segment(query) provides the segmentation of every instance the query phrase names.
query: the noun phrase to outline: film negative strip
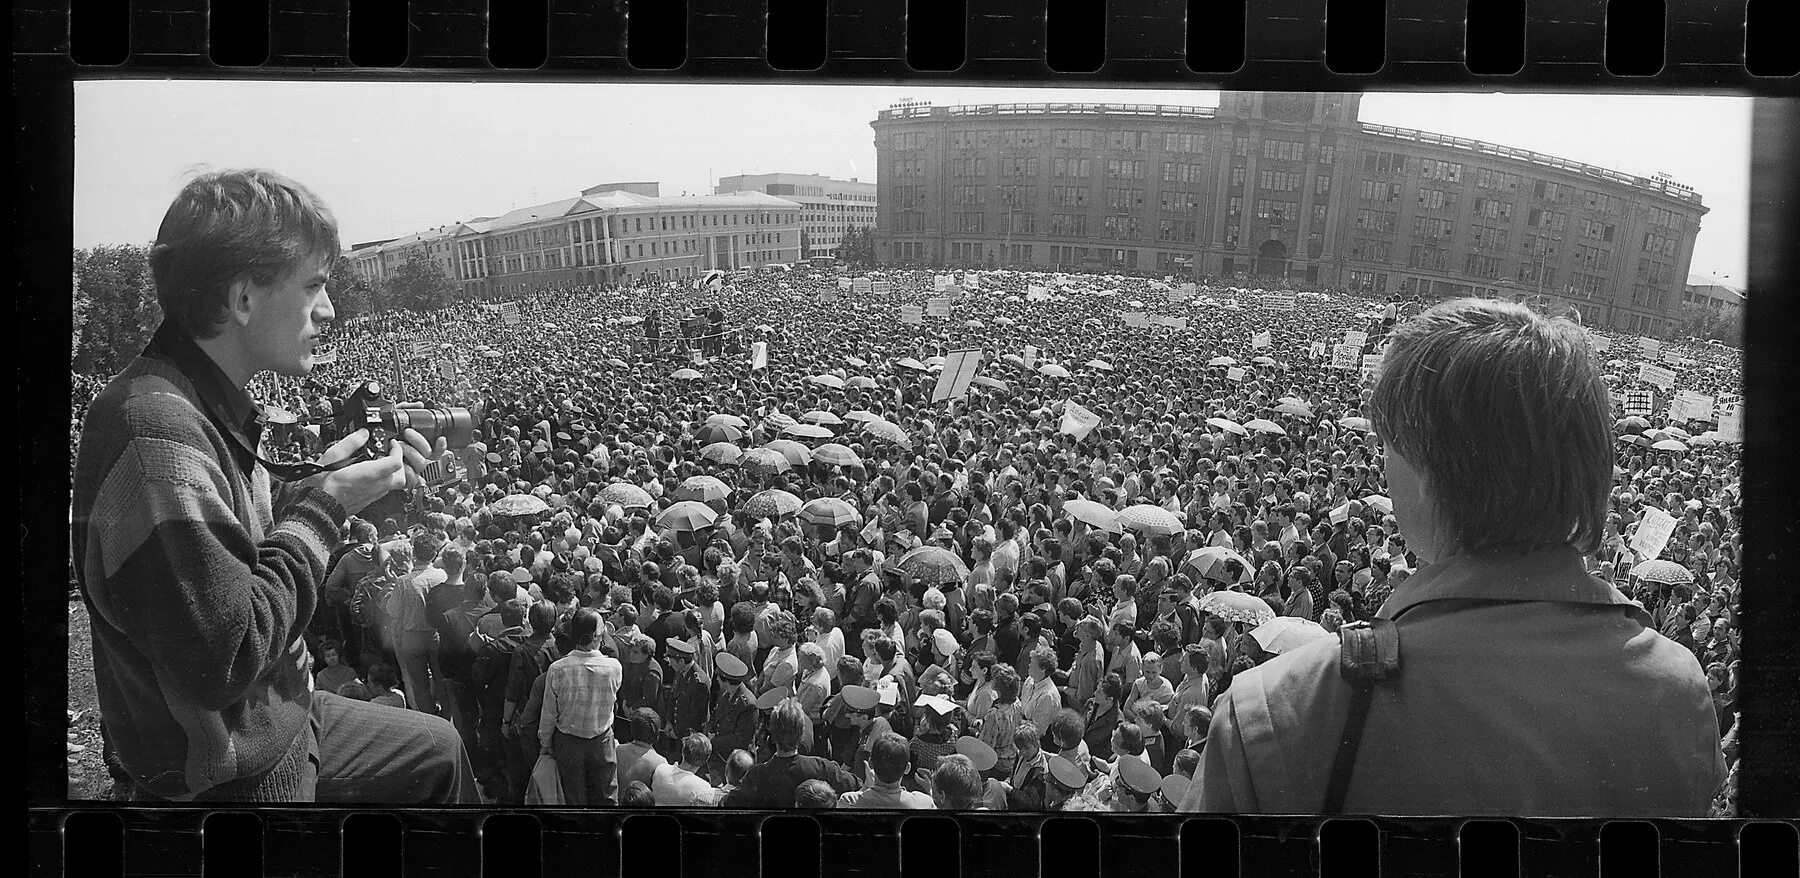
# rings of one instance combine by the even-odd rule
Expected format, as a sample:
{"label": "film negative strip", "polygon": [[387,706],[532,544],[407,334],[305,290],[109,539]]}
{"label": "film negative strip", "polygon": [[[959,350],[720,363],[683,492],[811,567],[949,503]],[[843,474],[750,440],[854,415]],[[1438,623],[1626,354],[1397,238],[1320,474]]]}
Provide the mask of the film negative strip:
{"label": "film negative strip", "polygon": [[[1248,91],[1467,90],[1728,93],[1759,97],[1750,284],[1753,291],[1793,287],[1795,174],[1792,156],[1800,66],[1777,4],[1570,2],[1548,7],[1505,0],[1448,4],[1424,0],[1140,0],[1136,2],[829,0],[484,3],[479,0],[209,3],[204,0],[28,1],[14,5],[14,81],[19,109],[15,228],[22,239],[45,242],[16,253],[25,275],[53,291],[65,282],[70,175],[45,172],[73,168],[73,83],[114,78],[491,81],[989,84],[1071,87],[1220,87]],[[1744,768],[1738,818],[1699,820],[1218,816],[1192,814],[745,812],[677,809],[620,810],[141,806],[70,800],[59,711],[75,681],[60,671],[71,631],[64,602],[27,590],[30,857],[34,873],[77,875],[249,874],[830,875],[1131,874],[1794,875],[1800,868],[1792,740],[1800,740],[1790,619],[1800,612],[1796,589],[1774,588],[1746,599]],[[1790,504],[1774,487],[1795,483],[1775,437],[1789,436],[1796,366],[1786,337],[1792,304],[1773,296],[1753,302],[1746,381],[1751,434],[1772,440],[1746,456],[1753,473],[1745,581],[1783,582],[1796,561]],[[22,581],[49,582],[63,565],[61,523],[28,509]],[[69,314],[57,295],[21,304],[24,327],[56,338]],[[60,460],[66,448],[58,419],[38,419],[24,459]],[[50,465],[25,474],[24,496],[60,496],[62,470]],[[21,388],[59,411],[61,386]]]}

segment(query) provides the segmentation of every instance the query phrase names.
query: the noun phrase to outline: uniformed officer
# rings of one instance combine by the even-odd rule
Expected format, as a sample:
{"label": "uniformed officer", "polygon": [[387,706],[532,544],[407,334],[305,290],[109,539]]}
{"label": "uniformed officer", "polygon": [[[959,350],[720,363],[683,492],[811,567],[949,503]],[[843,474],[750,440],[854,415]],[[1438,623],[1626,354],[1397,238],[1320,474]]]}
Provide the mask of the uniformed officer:
{"label": "uniformed officer", "polygon": [[670,687],[669,708],[666,712],[670,719],[666,735],[678,742],[689,734],[702,729],[706,722],[708,711],[709,686],[701,677],[696,660],[697,647],[691,642],[672,638],[667,643],[668,654],[673,671]]}
{"label": "uniformed officer", "polygon": [[1117,763],[1116,773],[1112,785],[1112,810],[1122,812],[1148,812],[1151,798],[1159,793],[1164,779],[1148,763],[1136,758],[1120,758]]}
{"label": "uniformed officer", "polygon": [[752,748],[757,722],[757,709],[750,692],[744,685],[750,671],[743,661],[730,653],[720,652],[716,658],[715,669],[720,689],[709,716],[704,723],[704,729],[711,736],[714,747],[713,760],[722,777],[724,760],[733,750],[742,749],[748,751]]}

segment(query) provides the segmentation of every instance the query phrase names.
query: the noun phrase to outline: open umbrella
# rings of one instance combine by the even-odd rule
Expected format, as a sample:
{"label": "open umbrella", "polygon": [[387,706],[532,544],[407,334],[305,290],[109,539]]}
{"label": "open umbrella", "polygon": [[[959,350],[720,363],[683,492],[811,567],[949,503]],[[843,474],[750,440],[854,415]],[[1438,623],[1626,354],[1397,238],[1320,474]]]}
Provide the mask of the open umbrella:
{"label": "open umbrella", "polygon": [[1050,377],[1061,378],[1065,378],[1069,377],[1071,373],[1064,367],[1060,365],[1052,363],[1047,363],[1038,367],[1037,371],[1041,374]]}
{"label": "open umbrella", "polygon": [[845,385],[844,380],[834,375],[826,374],[814,375],[808,379],[810,382],[835,389],[842,389]]}
{"label": "open umbrella", "polygon": [[704,502],[721,501],[727,499],[732,492],[731,487],[718,478],[707,475],[694,475],[682,482],[675,493],[677,499]]}
{"label": "open umbrella", "polygon": [[923,363],[914,358],[908,357],[896,361],[896,365],[900,367],[922,372],[928,371],[928,367]]}
{"label": "open umbrella", "polygon": [[744,429],[722,422],[703,426],[695,435],[696,440],[704,444],[738,442],[745,434]]}
{"label": "open umbrella", "polygon": [[1369,419],[1361,417],[1350,416],[1339,419],[1338,424],[1346,428],[1362,432],[1367,432],[1372,430],[1372,424]]}
{"label": "open umbrella", "polygon": [[933,585],[966,579],[969,571],[965,563],[955,553],[937,546],[923,546],[912,550],[901,556],[898,562],[899,568],[924,585]]}
{"label": "open umbrella", "polygon": [[1286,653],[1314,640],[1332,637],[1331,632],[1326,631],[1320,624],[1309,619],[1291,616],[1282,616],[1263,623],[1250,631],[1250,635],[1264,651],[1275,654]]}
{"label": "open umbrella", "polygon": [[942,367],[947,363],[947,359],[943,356],[935,355],[925,359],[924,363],[927,367],[936,366]]}
{"label": "open umbrella", "polygon": [[849,388],[872,389],[878,386],[876,381],[872,378],[865,376],[853,376],[845,380],[845,387]]}
{"label": "open umbrella", "polygon": [[718,517],[718,513],[704,503],[693,500],[684,500],[674,504],[659,514],[655,520],[656,526],[676,531],[691,532],[712,526]]}
{"label": "open umbrella", "polygon": [[812,452],[814,460],[830,465],[847,467],[862,466],[862,460],[852,449],[839,443],[824,443]]}
{"label": "open umbrella", "polygon": [[1249,430],[1280,435],[1287,435],[1285,429],[1274,423],[1265,419],[1258,418],[1245,423],[1244,427]]}
{"label": "open umbrella", "polygon": [[1003,361],[1015,366],[1023,368],[1024,364],[1024,360],[1020,355],[1008,353],[1002,356]]}
{"label": "open umbrella", "polygon": [[764,418],[764,424],[773,428],[778,431],[794,425],[798,422],[793,418],[783,413],[775,412]]}
{"label": "open umbrella", "polygon": [[1095,369],[1101,371],[1113,371],[1113,366],[1109,363],[1100,359],[1092,359],[1084,364],[1085,367]]}
{"label": "open umbrella", "polygon": [[1005,392],[1010,391],[1010,386],[1004,380],[983,376],[976,376],[971,379],[971,383]]}
{"label": "open umbrella", "polygon": [[1138,504],[1127,507],[1119,513],[1114,523],[1120,527],[1145,533],[1158,534],[1177,534],[1185,531],[1185,524],[1180,516],[1162,507],[1150,504]]}
{"label": "open umbrella", "polygon": [[1359,499],[1364,505],[1377,510],[1385,515],[1393,513],[1394,505],[1392,500],[1388,496],[1376,494],[1363,497]]}
{"label": "open umbrella", "polygon": [[810,462],[812,458],[811,450],[799,442],[789,439],[776,439],[764,445],[762,449],[778,453],[792,466],[804,466]]}
{"label": "open umbrella", "polygon": [[1220,417],[1213,417],[1206,420],[1206,424],[1240,436],[1248,436],[1249,431],[1242,425],[1234,421]]}
{"label": "open umbrella", "polygon": [[789,470],[794,466],[780,451],[768,448],[757,448],[744,452],[740,460],[740,464],[746,472],[759,477]]}
{"label": "open umbrella", "polygon": [[869,365],[868,361],[856,356],[846,356],[845,360],[848,365],[858,368],[864,368]]}
{"label": "open umbrella", "polygon": [[702,459],[721,465],[736,465],[744,455],[744,450],[730,443],[717,442],[705,446],[701,450],[700,455]]}
{"label": "open umbrella", "polygon": [[1650,447],[1654,450],[1680,452],[1688,450],[1688,446],[1680,440],[1673,438],[1667,438],[1653,443]]}
{"label": "open umbrella", "polygon": [[1631,568],[1630,575],[1642,581],[1674,585],[1694,582],[1693,572],[1681,564],[1668,560],[1654,559],[1642,562]]}
{"label": "open umbrella", "polygon": [[1082,498],[1076,498],[1065,502],[1062,507],[1063,513],[1094,527],[1104,529],[1110,527],[1118,516],[1117,511],[1099,502]]}
{"label": "open umbrella", "polygon": [[[1191,551],[1182,562],[1181,571],[1196,581],[1209,579],[1229,585],[1249,582],[1253,578],[1254,566],[1239,553],[1229,548],[1208,546]],[[1227,572],[1227,562],[1236,560],[1241,568],[1235,578]]]}
{"label": "open umbrella", "polygon": [[1616,422],[1615,427],[1626,433],[1640,433],[1648,429],[1650,425],[1646,419],[1640,416],[1628,416]]}
{"label": "open umbrella", "polygon": [[864,517],[850,504],[842,499],[831,497],[823,497],[805,502],[798,511],[798,518],[805,524],[835,528],[845,524],[861,524]]}
{"label": "open umbrella", "polygon": [[1228,356],[1220,356],[1212,358],[1208,362],[1208,366],[1232,366],[1237,365],[1237,361],[1232,357]]}
{"label": "open umbrella", "polygon": [[721,424],[728,424],[741,430],[748,429],[749,425],[743,418],[734,414],[724,413],[720,413],[709,416],[704,422],[706,425]]}
{"label": "open umbrella", "polygon": [[910,440],[904,429],[893,423],[885,420],[866,421],[863,426],[864,431],[884,440],[896,443],[910,449],[911,445]]}
{"label": "open umbrella", "polygon": [[1016,322],[1012,317],[1001,316],[993,318],[994,323],[1008,326],[1015,325]]}
{"label": "open umbrella", "polygon": [[623,508],[648,508],[653,505],[653,500],[649,493],[637,485],[624,482],[616,482],[603,487],[598,495],[599,500],[604,503],[617,505]]}
{"label": "open umbrella", "polygon": [[1228,621],[1258,625],[1276,618],[1274,611],[1260,598],[1243,592],[1231,591],[1213,591],[1201,597],[1198,606],[1201,611],[1222,617]]}
{"label": "open umbrella", "polygon": [[866,422],[879,420],[883,420],[882,416],[869,411],[859,409],[850,411],[843,416],[846,421],[859,422]]}
{"label": "open umbrella", "polygon": [[629,368],[630,364],[621,359],[615,357],[613,358],[609,358],[604,362],[616,368]]}
{"label": "open umbrella", "polygon": [[782,436],[796,436],[811,439],[820,439],[829,438],[834,435],[831,430],[823,426],[809,423],[805,424],[795,424],[785,428],[782,432]]}
{"label": "open umbrella", "polygon": [[1253,363],[1261,365],[1278,365],[1277,361],[1273,358],[1265,355],[1254,357],[1252,361]]}
{"label": "open umbrella", "polygon": [[976,329],[984,328],[984,323],[978,319],[970,319],[965,322],[965,328]]}
{"label": "open umbrella", "polygon": [[1301,405],[1308,405],[1306,401],[1294,396],[1289,395],[1278,398],[1277,403],[1293,403]]}
{"label": "open umbrella", "polygon": [[807,423],[821,425],[840,425],[844,423],[843,419],[833,413],[822,410],[814,410],[803,414],[801,420]]}
{"label": "open umbrella", "polygon": [[482,357],[490,359],[497,359],[501,358],[505,355],[497,350],[487,350],[482,353]]}
{"label": "open umbrella", "polygon": [[1288,402],[1284,402],[1276,406],[1274,410],[1279,413],[1311,418],[1313,412],[1309,407],[1300,403]]}
{"label": "open umbrella", "polygon": [[1617,441],[1626,444],[1642,447],[1648,447],[1652,444],[1652,440],[1646,436],[1633,434],[1626,434],[1618,437]]}
{"label": "open umbrella", "polygon": [[542,498],[528,494],[514,494],[502,498],[489,506],[491,512],[498,515],[515,516],[538,514],[548,510],[548,505]]}
{"label": "open umbrella", "polygon": [[783,490],[775,489],[761,492],[748,499],[742,506],[743,513],[754,518],[778,518],[782,516],[797,513],[804,505],[802,499],[791,493]]}
{"label": "open umbrella", "polygon": [[703,375],[696,370],[684,368],[673,373],[671,377],[677,380],[689,381],[702,379]]}

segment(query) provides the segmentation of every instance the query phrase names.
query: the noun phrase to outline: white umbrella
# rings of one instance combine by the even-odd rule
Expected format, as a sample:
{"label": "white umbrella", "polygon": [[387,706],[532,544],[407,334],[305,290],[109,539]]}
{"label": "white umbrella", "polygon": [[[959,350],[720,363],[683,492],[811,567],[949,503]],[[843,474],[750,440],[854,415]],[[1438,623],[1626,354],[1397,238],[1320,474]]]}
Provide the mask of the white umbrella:
{"label": "white umbrella", "polygon": [[1243,425],[1231,420],[1219,417],[1213,417],[1206,420],[1206,424],[1237,435],[1247,437],[1249,432]]}
{"label": "white umbrella", "polygon": [[1118,516],[1118,512],[1101,503],[1083,498],[1076,498],[1065,502],[1062,507],[1062,513],[1092,526],[1103,529],[1110,527]]}
{"label": "white umbrella", "polygon": [[1265,419],[1258,418],[1245,423],[1244,427],[1249,430],[1280,435],[1287,435],[1285,429],[1274,423]]}
{"label": "white umbrella", "polygon": [[1286,653],[1314,640],[1331,637],[1331,633],[1312,620],[1291,616],[1281,616],[1265,622],[1251,630],[1250,634],[1264,651],[1276,654]]}

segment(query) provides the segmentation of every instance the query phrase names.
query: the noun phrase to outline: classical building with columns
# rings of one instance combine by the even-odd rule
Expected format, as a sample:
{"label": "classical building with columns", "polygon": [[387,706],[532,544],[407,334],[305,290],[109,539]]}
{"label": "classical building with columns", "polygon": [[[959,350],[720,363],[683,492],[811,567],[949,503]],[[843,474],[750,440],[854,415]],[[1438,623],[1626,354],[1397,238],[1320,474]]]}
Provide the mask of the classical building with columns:
{"label": "classical building with columns", "polygon": [[1517,148],[1358,121],[1359,94],[1223,92],[1219,108],[1107,104],[895,105],[872,120],[878,163],[877,258],[881,263],[1097,269],[1208,279],[1279,278],[1302,284],[1434,297],[1481,295],[1577,309],[1589,322],[1643,334],[1664,335],[1677,317],[1701,217],[1708,211],[1695,191],[1662,176],[1642,177]]}

